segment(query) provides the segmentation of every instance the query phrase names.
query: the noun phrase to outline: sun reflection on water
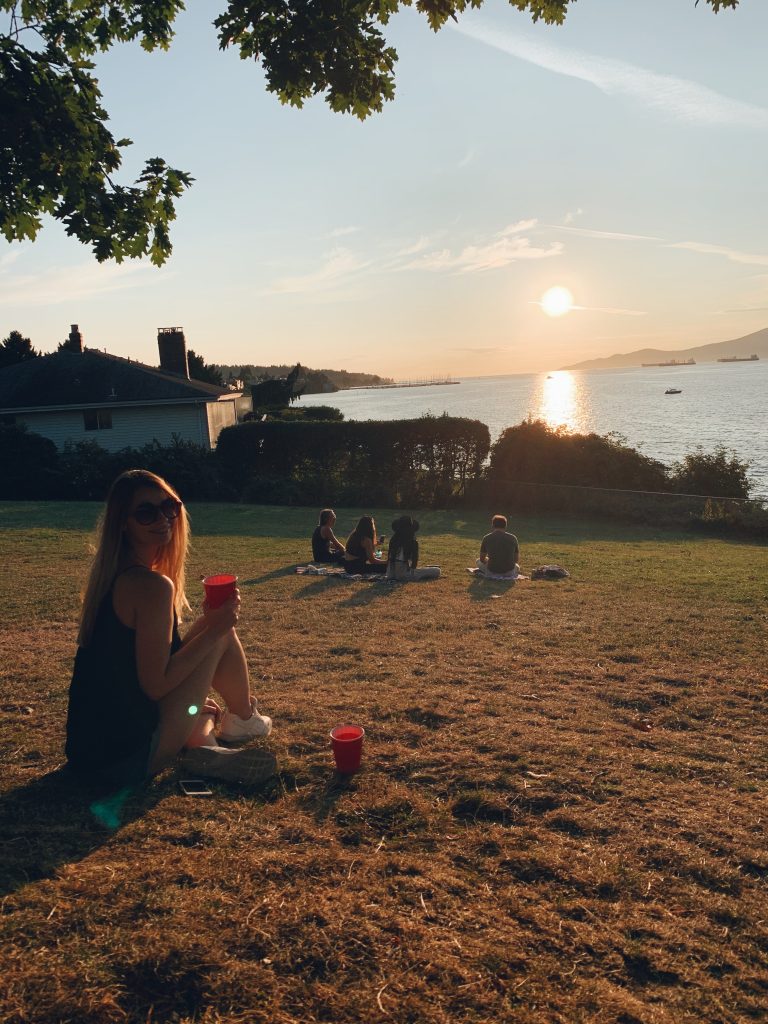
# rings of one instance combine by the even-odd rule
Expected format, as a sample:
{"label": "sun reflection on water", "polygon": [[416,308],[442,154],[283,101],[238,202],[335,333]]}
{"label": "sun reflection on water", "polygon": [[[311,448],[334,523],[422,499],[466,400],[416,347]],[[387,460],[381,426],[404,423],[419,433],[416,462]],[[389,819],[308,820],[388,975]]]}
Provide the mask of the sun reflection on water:
{"label": "sun reflection on water", "polygon": [[576,429],[579,412],[579,406],[576,382],[573,375],[567,371],[554,371],[545,378],[541,393],[540,406],[537,417],[541,419],[551,428],[564,427],[569,430]]}

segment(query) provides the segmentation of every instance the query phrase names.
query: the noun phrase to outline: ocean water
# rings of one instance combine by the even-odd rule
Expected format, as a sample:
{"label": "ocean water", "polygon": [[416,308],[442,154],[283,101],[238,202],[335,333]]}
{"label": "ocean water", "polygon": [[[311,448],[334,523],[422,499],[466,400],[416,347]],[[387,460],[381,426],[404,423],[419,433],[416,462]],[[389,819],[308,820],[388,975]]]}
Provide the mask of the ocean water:
{"label": "ocean water", "polygon": [[[709,452],[720,444],[750,463],[753,496],[768,498],[768,360],[752,363],[706,363],[690,366],[608,369],[588,371],[555,371],[548,373],[460,379],[458,384],[386,389],[358,389],[302,398],[302,405],[328,404],[340,409],[348,420],[415,418],[427,413],[471,417],[487,424],[493,441],[504,429],[530,417],[580,433],[616,434],[642,453],[671,465],[699,446]],[[665,395],[666,388],[681,388],[681,394]]]}

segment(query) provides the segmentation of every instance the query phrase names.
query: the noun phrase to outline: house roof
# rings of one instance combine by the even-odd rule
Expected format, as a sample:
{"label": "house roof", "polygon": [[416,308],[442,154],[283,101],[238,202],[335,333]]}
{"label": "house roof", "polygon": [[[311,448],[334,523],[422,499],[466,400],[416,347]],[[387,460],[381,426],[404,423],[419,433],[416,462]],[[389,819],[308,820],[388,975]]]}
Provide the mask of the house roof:
{"label": "house roof", "polygon": [[227,389],[202,382],[183,378],[137,362],[86,348],[82,353],[62,351],[30,359],[0,370],[0,408],[5,410],[110,404],[138,403],[145,404],[186,401],[216,401],[225,396],[234,398],[237,394]]}

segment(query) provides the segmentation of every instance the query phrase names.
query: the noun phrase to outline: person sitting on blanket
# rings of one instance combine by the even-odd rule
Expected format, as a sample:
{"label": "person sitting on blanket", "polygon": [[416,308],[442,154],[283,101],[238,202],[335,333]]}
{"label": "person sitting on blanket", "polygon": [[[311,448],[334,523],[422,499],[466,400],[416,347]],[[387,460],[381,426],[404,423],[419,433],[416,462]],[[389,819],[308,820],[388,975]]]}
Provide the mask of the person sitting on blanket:
{"label": "person sitting on blanket", "polygon": [[482,538],[477,568],[483,575],[491,575],[512,576],[519,573],[519,545],[516,535],[506,532],[507,520],[504,515],[494,515],[492,521],[492,531]]}
{"label": "person sitting on blanket", "polygon": [[404,515],[392,522],[393,533],[389,546],[386,574],[388,579],[402,581],[439,578],[441,569],[437,566],[418,567],[419,545],[415,535],[419,528],[419,523],[410,516]]}
{"label": "person sitting on blanket", "polygon": [[335,512],[331,509],[327,508],[320,511],[319,522],[315,528],[312,537],[312,559],[314,564],[331,563],[344,564],[344,544],[335,537],[333,530],[337,518]]}
{"label": "person sitting on blanket", "polygon": [[372,515],[361,516],[356,526],[347,539],[344,560],[344,567],[349,574],[382,574],[386,571],[387,561],[377,556],[375,552],[375,548],[379,540],[377,536],[375,523]]}

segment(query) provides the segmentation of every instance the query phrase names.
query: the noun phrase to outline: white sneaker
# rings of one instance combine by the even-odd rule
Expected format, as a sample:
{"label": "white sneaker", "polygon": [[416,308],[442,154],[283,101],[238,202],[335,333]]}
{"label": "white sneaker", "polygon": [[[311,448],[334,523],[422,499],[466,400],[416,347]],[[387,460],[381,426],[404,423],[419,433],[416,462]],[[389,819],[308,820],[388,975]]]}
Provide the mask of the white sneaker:
{"label": "white sneaker", "polygon": [[257,783],[265,780],[276,774],[277,761],[274,755],[270,751],[255,747],[251,748],[234,750],[218,746],[200,746],[184,753],[180,762],[183,768],[201,777],[241,783]]}
{"label": "white sneaker", "polygon": [[228,711],[224,715],[218,737],[226,743],[242,743],[254,739],[268,736],[272,730],[272,718],[258,714],[255,698],[251,697],[252,716],[247,719],[243,719]]}

